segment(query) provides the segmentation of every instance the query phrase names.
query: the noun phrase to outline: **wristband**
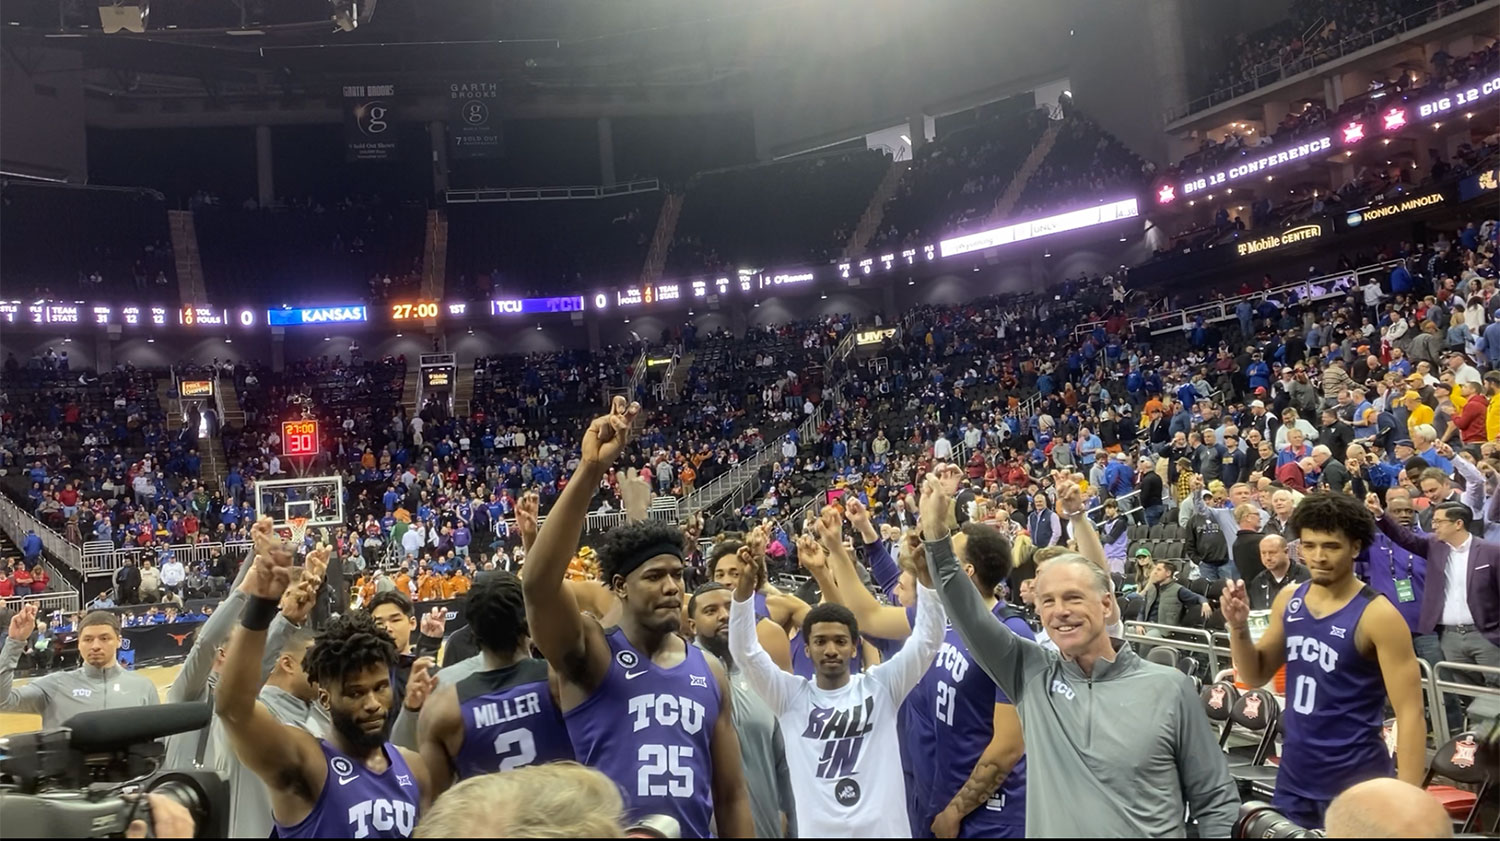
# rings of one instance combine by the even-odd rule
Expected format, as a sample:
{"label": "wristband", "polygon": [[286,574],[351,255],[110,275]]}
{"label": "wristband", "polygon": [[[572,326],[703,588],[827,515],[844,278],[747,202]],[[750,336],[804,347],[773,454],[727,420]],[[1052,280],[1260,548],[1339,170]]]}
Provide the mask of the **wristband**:
{"label": "wristband", "polygon": [[279,611],[279,600],[255,596],[251,596],[242,614],[240,623],[243,628],[252,631],[266,631]]}

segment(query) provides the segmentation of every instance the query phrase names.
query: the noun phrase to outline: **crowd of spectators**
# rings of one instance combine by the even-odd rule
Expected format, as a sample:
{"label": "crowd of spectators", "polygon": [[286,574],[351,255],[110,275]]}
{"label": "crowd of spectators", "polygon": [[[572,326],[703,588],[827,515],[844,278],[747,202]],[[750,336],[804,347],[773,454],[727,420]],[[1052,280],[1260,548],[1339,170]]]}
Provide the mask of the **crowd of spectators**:
{"label": "crowd of spectators", "polygon": [[1042,211],[1058,209],[1059,196],[1073,196],[1101,200],[1114,196],[1135,194],[1154,177],[1155,166],[1141,158],[1089,117],[1069,108],[1059,129],[1055,143],[1040,167],[1028,179],[1014,209],[1016,215],[1027,216]]}
{"label": "crowd of spectators", "polygon": [[70,299],[83,295],[147,301],[175,301],[178,295],[174,258],[164,199],[158,194],[144,190],[96,189],[6,181],[0,192],[0,249],[4,250],[6,292],[13,297]]}
{"label": "crowd of spectators", "polygon": [[1253,32],[1236,34],[1223,48],[1226,66],[1220,72],[1206,76],[1210,81],[1202,108],[1234,98],[1258,88],[1311,69],[1339,57],[1422,26],[1473,4],[1474,0],[1381,0],[1372,3],[1361,0],[1294,0],[1287,17],[1266,28]]}
{"label": "crowd of spectators", "polygon": [[1375,77],[1367,91],[1348,98],[1337,111],[1331,111],[1321,102],[1311,100],[1294,104],[1275,127],[1260,132],[1247,122],[1226,132],[1222,138],[1203,137],[1197,150],[1166,170],[1172,177],[1193,176],[1225,168],[1239,158],[1257,155],[1264,147],[1289,144],[1319,132],[1325,133],[1356,120],[1363,120],[1373,126],[1381,111],[1406,102],[1424,100],[1435,94],[1484,81],[1500,70],[1500,42],[1491,36],[1465,56],[1454,57],[1441,50],[1432,56],[1430,70],[1424,74],[1401,66],[1388,78]]}
{"label": "crowd of spectators", "polygon": [[250,198],[237,207],[202,193],[191,200],[205,284],[212,300],[231,302],[252,300],[246,297],[251,291],[256,302],[274,301],[288,304],[325,303],[341,296],[380,300],[412,294],[420,287],[425,233],[425,205],[396,202],[380,195],[353,196],[327,205],[313,198],[283,200],[262,207]]}
{"label": "crowd of spectators", "polygon": [[1048,110],[1036,107],[1021,113],[1007,113],[985,117],[971,126],[941,136],[916,150],[910,170],[884,208],[881,224],[871,246],[888,248],[931,241],[970,223],[986,220],[993,212],[998,199],[1047,127]]}
{"label": "crowd of spectators", "polygon": [[839,258],[891,162],[887,155],[875,149],[782,160],[771,164],[701,173],[689,181],[667,263],[668,276],[734,271],[740,268],[762,268],[778,264],[823,263]]}
{"label": "crowd of spectators", "polygon": [[581,291],[601,282],[613,285],[633,282],[640,272],[657,225],[664,194],[656,191],[593,199],[491,202],[446,205],[449,230],[447,284],[472,300],[486,300],[500,296],[549,296],[564,291]]}

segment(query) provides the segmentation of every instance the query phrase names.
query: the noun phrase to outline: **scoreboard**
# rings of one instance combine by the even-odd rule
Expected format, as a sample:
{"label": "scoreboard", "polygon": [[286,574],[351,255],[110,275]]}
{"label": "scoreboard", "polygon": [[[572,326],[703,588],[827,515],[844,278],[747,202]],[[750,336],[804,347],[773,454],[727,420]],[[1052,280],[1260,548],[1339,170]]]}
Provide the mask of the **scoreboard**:
{"label": "scoreboard", "polygon": [[282,455],[289,456],[311,457],[319,454],[319,423],[314,419],[282,421]]}

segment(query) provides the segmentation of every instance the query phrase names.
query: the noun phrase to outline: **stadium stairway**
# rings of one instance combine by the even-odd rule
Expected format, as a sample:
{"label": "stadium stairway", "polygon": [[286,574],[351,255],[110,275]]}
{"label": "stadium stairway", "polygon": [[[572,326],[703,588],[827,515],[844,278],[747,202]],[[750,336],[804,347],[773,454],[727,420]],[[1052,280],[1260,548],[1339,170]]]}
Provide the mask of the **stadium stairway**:
{"label": "stadium stairway", "polygon": [[420,375],[420,368],[413,359],[407,372],[403,385],[401,404],[408,420],[418,414],[418,391]]}
{"label": "stadium stairway", "polygon": [[684,393],[684,385],[688,372],[691,367],[696,356],[695,352],[683,352],[672,369],[664,392],[673,399],[679,399]]}
{"label": "stadium stairway", "polygon": [[448,221],[446,213],[437,209],[431,209],[427,211],[424,251],[423,274],[421,286],[421,300],[430,301],[441,301],[445,293],[448,237]]}
{"label": "stadium stairway", "polygon": [[684,194],[669,192],[665,197],[659,214],[656,228],[641,274],[640,281],[642,285],[654,284],[660,279],[672,244],[684,201]]}
{"label": "stadium stairway", "polygon": [[899,188],[905,176],[911,169],[911,160],[902,161],[893,159],[889,168],[876,188],[845,249],[844,256],[848,258],[855,258],[863,255],[869,242],[878,231],[884,216],[885,209],[890,199]]}
{"label": "stadium stairway", "polygon": [[232,378],[221,378],[221,387],[220,400],[222,405],[223,417],[221,421],[221,426],[231,424],[237,427],[243,427],[245,420],[245,415],[238,399],[237,388]]}
{"label": "stadium stairway", "polygon": [[471,403],[474,391],[474,371],[472,366],[458,368],[453,398],[453,414],[457,417],[467,417],[471,415]]}
{"label": "stadium stairway", "polygon": [[1040,167],[1050,153],[1065,122],[1053,119],[1049,124],[1041,137],[1016,172],[1007,187],[997,200],[995,208],[988,218],[988,223],[996,224],[1010,213],[1021,196],[1030,178]]}
{"label": "stadium stairway", "polygon": [[168,219],[180,297],[183,303],[207,303],[208,299],[203,273],[193,211],[168,210]]}

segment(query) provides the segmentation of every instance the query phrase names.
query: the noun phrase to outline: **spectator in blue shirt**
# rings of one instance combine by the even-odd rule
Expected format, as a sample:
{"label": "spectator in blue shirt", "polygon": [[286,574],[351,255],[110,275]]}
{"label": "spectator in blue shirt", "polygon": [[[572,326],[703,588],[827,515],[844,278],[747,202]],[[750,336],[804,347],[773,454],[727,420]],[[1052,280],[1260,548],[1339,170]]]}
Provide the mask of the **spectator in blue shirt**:
{"label": "spectator in blue shirt", "polygon": [[27,529],[21,545],[22,554],[28,568],[36,563],[42,552],[43,546],[41,538],[31,529]]}
{"label": "spectator in blue shirt", "polygon": [[1103,447],[1101,439],[1085,426],[1079,429],[1078,437],[1074,444],[1074,452],[1078,459],[1079,463],[1085,470],[1093,465],[1095,458],[1095,453]]}

